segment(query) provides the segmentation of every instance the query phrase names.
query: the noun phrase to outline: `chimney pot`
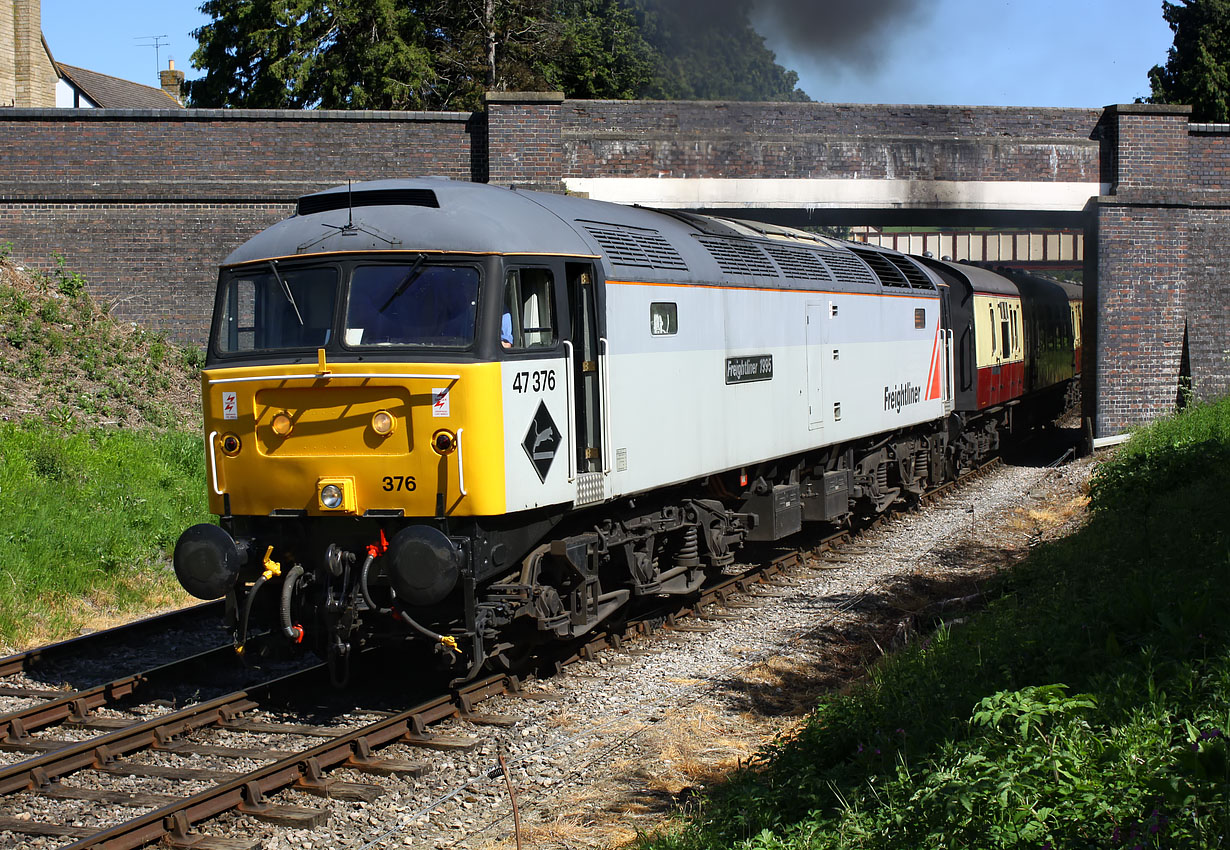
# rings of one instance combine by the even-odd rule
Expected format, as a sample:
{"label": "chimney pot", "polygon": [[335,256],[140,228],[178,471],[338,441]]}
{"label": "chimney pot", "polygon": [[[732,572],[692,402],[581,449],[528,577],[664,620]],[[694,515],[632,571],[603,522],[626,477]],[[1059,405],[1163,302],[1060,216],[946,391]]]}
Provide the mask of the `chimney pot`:
{"label": "chimney pot", "polygon": [[175,69],[173,60],[169,60],[169,69],[160,72],[160,86],[162,90],[178,102],[182,104],[182,86],[186,76],[185,72]]}

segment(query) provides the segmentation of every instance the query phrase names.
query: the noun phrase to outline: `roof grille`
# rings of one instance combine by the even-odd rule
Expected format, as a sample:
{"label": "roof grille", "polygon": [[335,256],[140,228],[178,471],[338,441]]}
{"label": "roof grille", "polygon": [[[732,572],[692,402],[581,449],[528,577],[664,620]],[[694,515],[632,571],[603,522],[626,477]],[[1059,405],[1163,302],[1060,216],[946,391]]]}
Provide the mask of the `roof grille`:
{"label": "roof grille", "polygon": [[615,225],[580,222],[601,246],[612,264],[642,268],[687,270],[686,263],[674,248],[658,231],[646,229],[636,229]]}
{"label": "roof grille", "polygon": [[832,281],[832,276],[813,251],[807,250],[781,247],[777,246],[764,246],[767,252],[777,264],[785,276],[790,278],[823,281]]}
{"label": "roof grille", "polygon": [[884,286],[899,288],[909,288],[909,282],[899,269],[883,253],[869,250],[852,248],[851,250],[868,264]]}
{"label": "roof grille", "polygon": [[729,274],[766,277],[779,277],[779,272],[759,245],[748,242],[717,238],[699,238],[700,242],[711,254],[721,270]]}
{"label": "roof grille", "polygon": [[326,192],[301,197],[298,202],[298,215],[308,215],[340,209],[374,206],[415,206],[433,208],[440,208],[435,192],[428,189],[417,189],[399,188],[397,189],[378,189],[349,192]]}
{"label": "roof grille", "polygon": [[902,256],[886,255],[889,260],[899,269],[913,288],[917,289],[934,290],[935,286],[918,265],[906,257]]}
{"label": "roof grille", "polygon": [[821,260],[829,270],[837,282],[846,284],[875,285],[877,281],[866,265],[861,262],[852,254],[842,251],[826,251],[819,254]]}

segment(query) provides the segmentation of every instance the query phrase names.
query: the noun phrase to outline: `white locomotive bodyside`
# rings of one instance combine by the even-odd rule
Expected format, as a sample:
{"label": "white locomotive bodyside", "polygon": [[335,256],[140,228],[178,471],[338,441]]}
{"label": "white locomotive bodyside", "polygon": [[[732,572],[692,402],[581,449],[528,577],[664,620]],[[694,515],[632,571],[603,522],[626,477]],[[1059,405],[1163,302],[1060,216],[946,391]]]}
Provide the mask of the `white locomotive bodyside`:
{"label": "white locomotive bodyside", "polygon": [[[935,278],[920,266],[910,266],[917,286],[886,287],[846,248],[801,232],[774,231],[772,238],[735,221],[722,223],[744,244],[755,240],[796,264],[825,257],[839,271],[858,263],[856,274],[815,279],[734,276],[703,266],[721,253],[696,251],[697,237],[688,224],[649,210],[623,210],[620,222],[568,221],[583,239],[600,232],[607,244],[594,239],[605,294],[595,371],[600,425],[596,463],[587,471],[578,455],[577,381],[571,378],[581,357],[573,348],[539,361],[503,363],[506,507],[510,512],[560,504],[576,507],[633,495],[940,419],[952,411],[951,350],[941,319],[941,301]],[[621,254],[610,249],[614,234],[669,243],[687,270],[620,267]],[[541,404],[564,456],[542,475],[518,435],[534,440],[542,428]],[[552,198],[540,202],[565,219],[577,200]]]}

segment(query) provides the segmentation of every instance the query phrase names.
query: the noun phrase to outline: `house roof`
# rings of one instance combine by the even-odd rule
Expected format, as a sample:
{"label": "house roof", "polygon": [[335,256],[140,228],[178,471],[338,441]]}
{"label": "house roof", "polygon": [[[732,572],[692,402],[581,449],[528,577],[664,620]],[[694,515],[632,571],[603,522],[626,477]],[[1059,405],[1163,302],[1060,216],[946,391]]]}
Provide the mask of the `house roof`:
{"label": "house roof", "polygon": [[127,109],[181,109],[182,105],[162,89],[136,83],[115,77],[61,63],[56,63],[62,76],[85,95],[100,108]]}

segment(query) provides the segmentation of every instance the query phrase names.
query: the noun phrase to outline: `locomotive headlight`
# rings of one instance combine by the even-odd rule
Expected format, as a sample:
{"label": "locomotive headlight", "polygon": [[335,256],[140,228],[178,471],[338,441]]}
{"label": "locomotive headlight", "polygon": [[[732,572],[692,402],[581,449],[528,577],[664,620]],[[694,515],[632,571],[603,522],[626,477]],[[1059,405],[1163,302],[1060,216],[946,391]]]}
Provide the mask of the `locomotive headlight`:
{"label": "locomotive headlight", "polygon": [[271,427],[274,433],[280,437],[284,437],[290,434],[293,428],[293,422],[290,416],[287,412],[283,411],[278,413],[272,418]]}
{"label": "locomotive headlight", "polygon": [[355,482],[353,478],[340,476],[329,476],[316,480],[317,509],[319,512],[332,513],[355,513],[357,509],[356,503],[357,499]]}
{"label": "locomotive headlight", "polygon": [[395,427],[395,420],[389,412],[384,410],[380,410],[373,415],[371,422],[372,429],[378,436],[387,436],[392,433]]}

